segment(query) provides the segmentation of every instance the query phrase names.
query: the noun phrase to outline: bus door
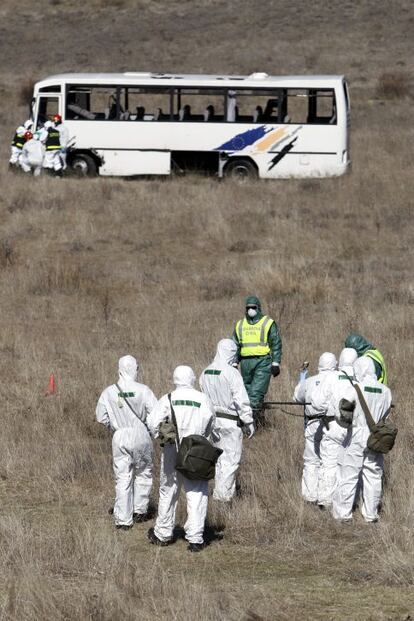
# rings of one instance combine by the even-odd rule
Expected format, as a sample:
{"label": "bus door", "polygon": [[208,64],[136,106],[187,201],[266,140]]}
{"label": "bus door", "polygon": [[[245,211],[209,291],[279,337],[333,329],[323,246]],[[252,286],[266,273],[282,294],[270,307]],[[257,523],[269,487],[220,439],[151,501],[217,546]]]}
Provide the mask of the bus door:
{"label": "bus door", "polygon": [[54,115],[58,114],[62,114],[62,105],[61,96],[54,93],[53,95],[42,94],[38,97],[37,104],[35,108],[35,124],[36,130],[43,126],[46,121],[52,120]]}

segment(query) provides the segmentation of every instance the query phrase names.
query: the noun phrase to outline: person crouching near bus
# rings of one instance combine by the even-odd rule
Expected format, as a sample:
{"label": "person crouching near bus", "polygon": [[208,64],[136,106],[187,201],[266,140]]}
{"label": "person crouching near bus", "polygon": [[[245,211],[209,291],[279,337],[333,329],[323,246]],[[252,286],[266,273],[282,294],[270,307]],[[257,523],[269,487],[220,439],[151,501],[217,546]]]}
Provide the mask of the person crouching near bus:
{"label": "person crouching near bus", "polygon": [[310,503],[316,503],[318,500],[318,490],[319,472],[321,464],[320,447],[323,434],[323,429],[324,425],[321,414],[312,407],[311,400],[313,392],[318,389],[321,384],[329,374],[335,371],[337,367],[337,362],[336,357],[333,353],[325,352],[320,356],[318,364],[318,373],[307,378],[307,369],[301,370],[298,384],[295,388],[294,393],[294,400],[298,403],[305,405],[305,427],[304,431],[305,441],[305,446],[303,456],[304,461],[302,479],[302,496],[304,500]]}
{"label": "person crouching near bus", "polygon": [[55,176],[61,177],[63,173],[63,165],[60,152],[61,150],[60,133],[58,129],[52,121],[47,121],[44,125],[41,139],[44,143],[46,151],[43,166],[46,169],[54,171]]}
{"label": "person crouching near bus", "polygon": [[29,131],[25,133],[25,143],[23,146],[19,161],[22,170],[26,173],[33,173],[33,176],[39,176],[42,168],[45,151],[44,146],[41,142],[39,133],[31,134],[33,133]]}
{"label": "person crouching near bus", "polygon": [[[354,389],[354,398],[355,408],[352,421],[352,432],[345,445],[342,457],[338,470],[338,484],[333,496],[332,512],[335,519],[343,521],[352,521],[352,511],[357,492],[358,484],[361,477],[363,489],[361,512],[365,522],[376,522],[378,518],[378,509],[382,492],[382,481],[384,462],[383,454],[367,449],[367,442],[371,432],[360,400]],[[390,414],[392,398],[391,391],[377,379],[374,361],[368,357],[359,357],[354,366],[355,376],[364,400],[375,423],[385,419]]]}
{"label": "person crouching near bus", "polygon": [[25,136],[26,132],[30,130],[32,126],[32,122],[29,118],[24,124],[19,126],[16,130],[11,144],[11,153],[9,161],[9,169],[17,171],[20,163],[20,158],[24,144],[25,144],[26,140]]}

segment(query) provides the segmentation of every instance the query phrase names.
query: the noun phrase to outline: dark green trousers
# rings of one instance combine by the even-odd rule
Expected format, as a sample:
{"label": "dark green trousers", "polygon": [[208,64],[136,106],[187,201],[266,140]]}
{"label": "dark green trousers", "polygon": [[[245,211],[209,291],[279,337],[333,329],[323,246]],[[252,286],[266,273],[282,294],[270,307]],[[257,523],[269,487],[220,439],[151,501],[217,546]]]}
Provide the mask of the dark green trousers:
{"label": "dark green trousers", "polygon": [[272,359],[270,355],[244,358],[240,361],[240,368],[243,379],[250,401],[252,409],[261,409],[269,386],[271,375],[271,367]]}

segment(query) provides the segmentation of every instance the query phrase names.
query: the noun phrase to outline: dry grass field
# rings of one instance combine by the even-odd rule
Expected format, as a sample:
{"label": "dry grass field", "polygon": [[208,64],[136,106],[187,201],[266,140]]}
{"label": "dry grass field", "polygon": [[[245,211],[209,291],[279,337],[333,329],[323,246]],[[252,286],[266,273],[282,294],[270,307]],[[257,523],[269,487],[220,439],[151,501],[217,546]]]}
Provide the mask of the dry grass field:
{"label": "dry grass field", "polygon": [[[250,2],[132,1],[1,0],[0,9],[0,263],[1,301],[0,361],[2,393],[0,457],[0,619],[10,621],[117,621],[178,619],[185,621],[407,620],[414,618],[414,424],[412,413],[413,341],[413,93],[412,76],[414,10],[410,1]],[[191,364],[198,374],[212,358],[217,340],[230,334],[248,293],[261,295],[266,310],[280,323],[284,347],[282,373],[271,385],[270,398],[291,399],[300,361],[310,359],[313,368],[322,350],[340,351],[346,334],[353,329],[373,340],[387,358],[399,433],[396,448],[387,459],[384,501],[380,524],[365,525],[357,512],[353,525],[341,525],[301,501],[300,485],[303,427],[301,419],[273,411],[270,428],[246,443],[241,478],[243,494],[227,512],[210,502],[208,533],[211,543],[202,554],[189,556],[181,539],[171,548],[155,549],[146,541],[147,524],[117,533],[107,512],[114,499],[109,436],[94,421],[94,407],[100,391],[115,379],[118,357],[131,352],[141,361],[141,377],[159,397],[170,388],[173,368],[180,363]],[[8,146],[13,129],[27,115],[20,92],[26,81],[65,71],[128,69],[198,72],[345,73],[351,84],[353,173],[342,178],[310,181],[251,182],[242,186],[199,176],[161,180],[21,178],[7,173]],[[56,373],[57,395],[44,397],[50,372]]]}

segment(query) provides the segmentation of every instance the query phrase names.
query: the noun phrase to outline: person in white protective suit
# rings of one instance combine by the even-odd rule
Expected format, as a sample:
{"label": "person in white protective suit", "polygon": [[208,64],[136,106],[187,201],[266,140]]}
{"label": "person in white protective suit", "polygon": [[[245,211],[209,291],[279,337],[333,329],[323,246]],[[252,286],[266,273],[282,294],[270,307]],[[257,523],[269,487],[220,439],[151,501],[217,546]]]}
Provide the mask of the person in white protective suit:
{"label": "person in white protective suit", "polygon": [[56,176],[62,176],[63,170],[63,165],[60,152],[61,151],[60,132],[52,121],[46,121],[41,131],[41,140],[45,146],[46,151],[43,164],[43,167],[49,170],[53,170]]}
{"label": "person in white protective suit", "polygon": [[212,440],[215,446],[223,450],[216,464],[215,481],[213,496],[216,500],[228,502],[232,500],[236,490],[236,476],[241,462],[243,433],[241,427],[245,426],[249,439],[253,436],[255,431],[249,399],[243,380],[238,370],[232,366],[237,360],[237,344],[231,339],[225,338],[218,343],[216,355],[212,364],[204,370],[199,380],[201,389],[207,396],[215,411],[216,419],[212,436]]}
{"label": "person in white protective suit", "polygon": [[119,379],[117,383],[106,388],[99,398],[96,410],[96,420],[110,429],[113,433],[112,445],[113,457],[113,466],[116,484],[116,497],[113,512],[116,527],[125,530],[131,528],[134,522],[142,522],[149,518],[148,510],[152,481],[152,461],[153,449],[151,437],[146,422],[147,417],[157,402],[153,392],[145,385],[137,382],[138,365],[134,356],[126,355],[119,359]]}
{"label": "person in white protective suit", "polygon": [[[365,416],[355,390],[354,399],[356,406],[354,410],[351,435],[347,438],[338,470],[338,484],[333,496],[332,512],[335,519],[346,521],[352,520],[352,510],[356,498],[358,483],[361,476],[363,485],[361,513],[366,522],[376,522],[378,518],[378,511],[382,490],[382,480],[384,459],[382,454],[376,453],[367,449],[367,442],[370,432]],[[377,380],[375,365],[372,359],[368,357],[360,357],[354,364],[355,376],[373,418],[376,423],[390,414],[392,398],[391,391],[383,384]]]}
{"label": "person in white protective suit", "polygon": [[304,464],[302,478],[302,496],[306,502],[315,503],[318,501],[318,491],[319,471],[321,463],[320,450],[320,445],[322,438],[324,424],[320,412],[316,411],[311,404],[312,394],[320,385],[324,381],[328,374],[334,372],[337,366],[337,361],[335,355],[329,352],[325,352],[320,356],[318,366],[318,374],[306,378],[307,371],[302,371],[300,375],[300,380],[294,391],[294,401],[305,405],[305,428],[304,432],[305,440],[305,444],[303,456]]}
{"label": "person in white protective suit", "polygon": [[25,141],[25,133],[31,130],[33,125],[33,121],[31,119],[27,119],[23,124],[17,127],[11,144],[11,153],[9,161],[9,167],[16,170],[20,163],[20,158]]}
{"label": "person in white protective suit", "polygon": [[33,135],[29,130],[25,134],[26,141],[23,146],[19,162],[22,169],[26,174],[32,172],[34,176],[39,176],[41,172],[45,151],[44,146],[40,140],[40,135],[36,131]]}
{"label": "person in white protective suit", "polygon": [[67,166],[67,151],[69,143],[69,131],[68,126],[62,123],[62,118],[60,114],[53,115],[53,122],[58,131],[59,131],[60,143],[61,148],[59,152],[60,156],[62,162],[63,170],[66,170]]}
{"label": "person in white protective suit", "polygon": [[338,423],[340,415],[339,408],[339,403],[341,399],[353,400],[354,389],[343,371],[353,378],[353,365],[358,356],[353,348],[344,348],[340,354],[338,366],[338,371],[327,374],[319,386],[312,391],[310,403],[315,412],[323,416],[323,424],[322,439],[320,445],[320,464],[318,480],[318,495],[317,504],[322,508],[332,505],[332,498],[337,482],[338,461],[341,456],[341,451],[349,430],[347,426]]}
{"label": "person in white protective suit", "polygon": [[[148,530],[148,537],[151,543],[158,545],[167,545],[174,542],[173,533],[175,522],[176,509],[182,485],[186,494],[187,508],[187,519],[184,525],[185,537],[189,544],[188,549],[192,552],[199,552],[204,546],[204,531],[208,500],[208,481],[203,480],[190,480],[175,470],[177,451],[176,444],[166,444],[164,447],[161,462],[158,514],[154,528]],[[214,411],[205,394],[194,389],[195,377],[193,370],[187,366],[179,366],[174,370],[173,381],[176,388],[170,394],[172,406],[174,410],[180,439],[193,434],[201,435],[208,438],[213,428],[215,420]],[[153,436],[157,437],[160,423],[167,420],[172,421],[171,408],[168,394],[165,394],[159,401],[149,416],[147,422]]]}

